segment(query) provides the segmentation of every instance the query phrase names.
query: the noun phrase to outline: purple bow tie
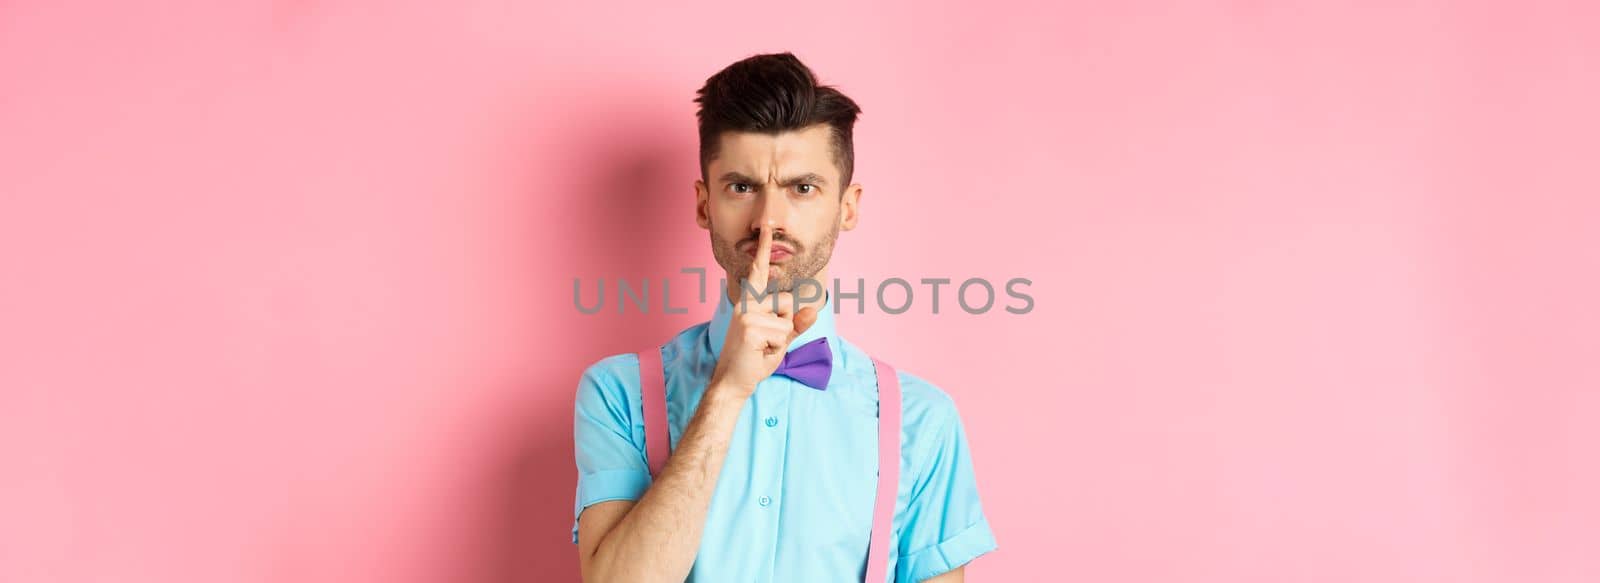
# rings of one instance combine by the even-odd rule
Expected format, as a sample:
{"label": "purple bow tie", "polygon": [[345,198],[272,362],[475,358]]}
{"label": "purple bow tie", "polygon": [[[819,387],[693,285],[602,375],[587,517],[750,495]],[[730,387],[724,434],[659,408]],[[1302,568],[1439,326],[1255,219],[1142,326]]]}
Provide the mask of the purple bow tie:
{"label": "purple bow tie", "polygon": [[831,374],[832,354],[825,336],[809,342],[786,353],[781,363],[774,373],[787,376],[805,385],[818,390],[825,390]]}

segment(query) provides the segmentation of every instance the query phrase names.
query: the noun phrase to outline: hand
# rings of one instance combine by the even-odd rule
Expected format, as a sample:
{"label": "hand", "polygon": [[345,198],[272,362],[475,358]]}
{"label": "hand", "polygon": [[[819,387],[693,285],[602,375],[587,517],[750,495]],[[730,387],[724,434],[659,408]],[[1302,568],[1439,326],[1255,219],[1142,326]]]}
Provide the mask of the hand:
{"label": "hand", "polygon": [[769,288],[770,258],[773,233],[771,224],[763,224],[761,229],[749,280],[752,292],[740,286],[740,301],[734,303],[734,310],[711,382],[711,386],[724,386],[742,397],[749,397],[759,382],[771,376],[781,363],[789,344],[817,320],[817,309],[809,306],[794,313],[795,302],[792,292],[777,292],[777,310],[773,306],[773,296],[761,297]]}

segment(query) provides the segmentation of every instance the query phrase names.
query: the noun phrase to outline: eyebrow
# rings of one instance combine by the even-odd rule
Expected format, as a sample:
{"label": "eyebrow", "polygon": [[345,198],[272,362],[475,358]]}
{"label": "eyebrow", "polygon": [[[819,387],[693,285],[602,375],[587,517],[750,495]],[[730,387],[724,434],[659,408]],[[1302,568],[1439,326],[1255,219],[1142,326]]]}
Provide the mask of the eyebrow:
{"label": "eyebrow", "polygon": [[[798,176],[782,179],[779,183],[780,186],[790,186],[803,183],[810,183],[818,185],[826,185],[827,181],[821,176],[815,173],[806,173]],[[720,180],[724,182],[736,183],[759,184],[763,182],[735,171],[731,171],[721,175]]]}

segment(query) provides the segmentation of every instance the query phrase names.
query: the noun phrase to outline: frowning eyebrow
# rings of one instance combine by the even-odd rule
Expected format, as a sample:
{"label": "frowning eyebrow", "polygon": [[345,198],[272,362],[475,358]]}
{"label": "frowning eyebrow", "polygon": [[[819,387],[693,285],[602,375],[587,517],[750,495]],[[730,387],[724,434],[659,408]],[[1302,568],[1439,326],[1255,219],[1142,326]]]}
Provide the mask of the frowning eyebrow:
{"label": "frowning eyebrow", "polygon": [[[782,179],[778,184],[785,187],[806,183],[820,186],[828,184],[822,176],[815,173],[807,173],[798,176]],[[721,181],[727,183],[738,183],[756,185],[764,182],[731,170],[720,177]]]}

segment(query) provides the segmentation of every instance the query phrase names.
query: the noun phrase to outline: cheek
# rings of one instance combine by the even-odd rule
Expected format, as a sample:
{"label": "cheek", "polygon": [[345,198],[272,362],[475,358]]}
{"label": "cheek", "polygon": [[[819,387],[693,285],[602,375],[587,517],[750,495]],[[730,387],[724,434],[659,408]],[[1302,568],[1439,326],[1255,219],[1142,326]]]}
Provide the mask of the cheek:
{"label": "cheek", "polygon": [[708,214],[709,220],[709,230],[718,238],[734,243],[744,237],[746,230],[742,227],[746,224],[745,218],[737,212],[731,212],[727,209],[718,209],[713,206]]}
{"label": "cheek", "polygon": [[812,212],[808,212],[803,222],[804,236],[810,241],[815,242],[827,236],[838,224],[840,217],[838,206],[830,208],[819,208]]}

